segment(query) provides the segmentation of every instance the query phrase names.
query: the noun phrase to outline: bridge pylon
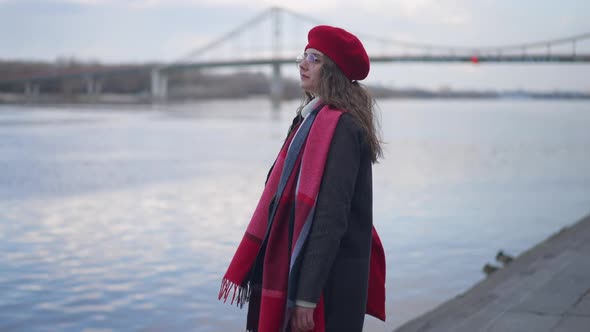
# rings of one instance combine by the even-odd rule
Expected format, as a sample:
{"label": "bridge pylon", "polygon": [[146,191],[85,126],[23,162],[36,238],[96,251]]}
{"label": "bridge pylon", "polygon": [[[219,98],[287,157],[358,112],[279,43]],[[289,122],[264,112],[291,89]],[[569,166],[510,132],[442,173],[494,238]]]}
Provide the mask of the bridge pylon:
{"label": "bridge pylon", "polygon": [[[275,62],[272,66],[272,76],[270,90],[270,96],[273,109],[277,109],[283,97],[283,85],[281,71],[281,65]],[[273,29],[274,31],[272,43],[273,43],[273,58],[276,60],[281,58],[281,40],[282,34],[281,27],[282,23],[281,16],[281,9],[277,7],[272,7],[273,23]]]}
{"label": "bridge pylon", "polygon": [[273,105],[273,109],[278,109],[278,104],[279,106],[283,96],[283,83],[281,73],[281,63],[274,63],[272,66],[272,77],[270,89],[271,101]]}
{"label": "bridge pylon", "polygon": [[39,96],[40,94],[40,86],[39,84],[32,81],[27,81],[25,84],[24,92],[25,96],[25,100],[28,102],[35,102]]}
{"label": "bridge pylon", "polygon": [[168,92],[168,78],[166,74],[159,68],[154,68],[151,73],[151,94],[152,102],[159,102],[167,100]]}

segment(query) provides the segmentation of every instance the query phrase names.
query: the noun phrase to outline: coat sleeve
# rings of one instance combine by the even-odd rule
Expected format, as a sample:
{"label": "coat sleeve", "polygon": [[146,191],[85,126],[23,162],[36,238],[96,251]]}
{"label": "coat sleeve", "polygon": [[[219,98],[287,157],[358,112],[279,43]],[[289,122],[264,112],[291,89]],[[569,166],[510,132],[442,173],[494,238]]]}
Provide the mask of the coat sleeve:
{"label": "coat sleeve", "polygon": [[351,203],[355,190],[355,185],[361,157],[361,138],[360,129],[349,114],[343,114],[336,128],[331,144],[318,196],[314,220],[304,249],[297,290],[297,300],[313,303],[318,303],[320,297],[325,284],[328,279],[332,265],[339,251],[341,239],[347,230],[350,216]]}

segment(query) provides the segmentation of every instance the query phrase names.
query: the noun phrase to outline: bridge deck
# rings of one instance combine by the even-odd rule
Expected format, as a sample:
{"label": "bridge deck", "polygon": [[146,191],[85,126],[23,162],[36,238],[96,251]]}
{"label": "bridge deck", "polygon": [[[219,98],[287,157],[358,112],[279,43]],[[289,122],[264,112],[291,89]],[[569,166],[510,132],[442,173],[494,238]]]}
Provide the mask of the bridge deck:
{"label": "bridge deck", "polygon": [[[527,55],[393,55],[371,56],[371,63],[540,63],[590,63],[590,54],[580,54],[576,55],[566,54],[531,54]],[[149,72],[158,66],[140,66],[130,68],[104,69],[92,71],[58,72],[41,73],[14,77],[0,77],[0,84],[8,83],[34,81],[55,80],[79,77],[99,77],[129,74],[135,72]],[[267,58],[232,60],[204,61],[163,65],[158,67],[165,72],[181,71],[188,69],[231,67],[274,65],[284,65],[295,64],[294,57],[285,57],[281,58]]]}

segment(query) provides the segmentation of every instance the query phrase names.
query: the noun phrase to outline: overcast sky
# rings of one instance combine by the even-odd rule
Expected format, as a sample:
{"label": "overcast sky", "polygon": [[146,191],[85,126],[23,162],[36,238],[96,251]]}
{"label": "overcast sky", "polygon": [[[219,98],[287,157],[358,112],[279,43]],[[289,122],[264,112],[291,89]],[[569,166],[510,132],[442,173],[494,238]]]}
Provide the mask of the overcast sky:
{"label": "overcast sky", "polygon": [[[274,5],[278,5],[316,19],[321,23],[339,26],[362,36],[371,35],[410,42],[469,47],[506,45],[554,39],[590,32],[590,1],[586,0],[408,0],[386,1],[378,0],[274,1],[252,0],[151,0],[139,1],[103,0],[0,0],[0,59],[39,60],[54,60],[59,57],[74,57],[85,60],[97,60],[108,63],[119,62],[172,61],[180,58]],[[374,64],[367,82],[391,85],[398,87],[418,87],[437,88],[441,87],[487,89],[577,90],[590,92],[590,65],[506,64]],[[271,39],[272,30],[271,19],[248,31],[235,43],[243,46],[229,46],[241,52],[252,52],[252,48],[270,49],[269,45],[256,41]],[[285,49],[300,49],[306,45],[305,35],[309,27],[286,14],[283,20],[283,34],[296,38],[282,42]],[[590,53],[590,39],[576,45],[579,53]],[[283,70],[287,76],[296,76],[296,68],[287,66]],[[551,51],[571,51],[571,44]],[[368,50],[378,49],[376,45],[369,47],[367,40]]]}

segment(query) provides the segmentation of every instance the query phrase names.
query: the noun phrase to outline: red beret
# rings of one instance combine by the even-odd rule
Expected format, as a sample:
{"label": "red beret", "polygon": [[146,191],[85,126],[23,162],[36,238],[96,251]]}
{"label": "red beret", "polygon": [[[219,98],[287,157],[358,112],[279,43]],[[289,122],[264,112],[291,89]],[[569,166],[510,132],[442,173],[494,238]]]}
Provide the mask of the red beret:
{"label": "red beret", "polygon": [[352,34],[340,28],[324,25],[320,25],[311,29],[308,34],[308,44],[304,49],[313,48],[318,50],[327,56],[340,68],[347,78],[351,80],[362,80],[366,78],[369,72],[370,66],[369,58],[360,40]]}

